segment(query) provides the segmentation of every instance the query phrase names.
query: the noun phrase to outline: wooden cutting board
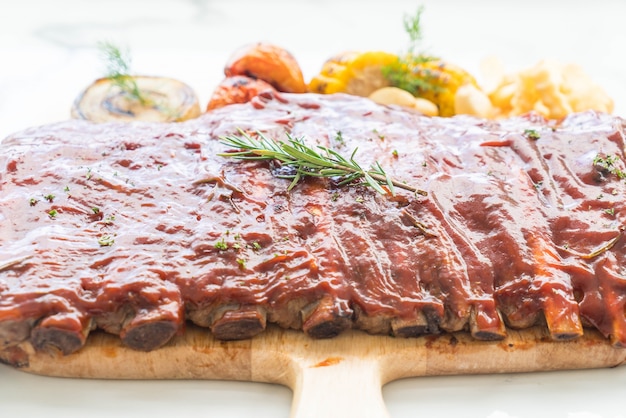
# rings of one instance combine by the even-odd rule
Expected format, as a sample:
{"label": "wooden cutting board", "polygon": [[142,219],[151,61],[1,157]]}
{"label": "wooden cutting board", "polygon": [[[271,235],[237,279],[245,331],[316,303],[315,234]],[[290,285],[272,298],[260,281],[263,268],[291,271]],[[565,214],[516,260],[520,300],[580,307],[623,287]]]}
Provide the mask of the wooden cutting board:
{"label": "wooden cutting board", "polygon": [[16,356],[16,350],[0,352],[0,359],[10,363],[21,357],[20,370],[41,375],[82,378],[127,379],[219,379],[276,383],[290,387],[294,393],[291,418],[345,418],[388,417],[382,396],[382,386],[387,382],[406,377],[438,375],[504,373],[591,368],[614,367],[626,362],[626,349],[614,348],[596,332],[588,331],[583,339],[565,342],[553,342],[539,329],[510,331],[506,340],[495,342],[480,342],[463,333],[405,339],[370,335],[357,331],[348,331],[333,339],[313,340],[302,333],[271,327],[258,337],[249,340],[225,342],[214,339],[205,329],[189,326],[185,332],[160,349],[145,353],[126,348],[116,336],[98,332],[91,334],[87,345],[77,353],[65,357],[55,353],[36,353],[28,343],[21,345],[21,356]]}

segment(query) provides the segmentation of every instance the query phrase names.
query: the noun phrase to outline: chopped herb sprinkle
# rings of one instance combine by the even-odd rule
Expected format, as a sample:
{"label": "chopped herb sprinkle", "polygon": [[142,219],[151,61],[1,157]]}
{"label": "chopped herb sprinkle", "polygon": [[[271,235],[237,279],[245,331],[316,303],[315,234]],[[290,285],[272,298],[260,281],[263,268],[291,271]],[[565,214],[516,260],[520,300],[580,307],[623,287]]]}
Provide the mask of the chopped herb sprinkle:
{"label": "chopped herb sprinkle", "polygon": [[343,137],[343,135],[341,131],[338,131],[336,132],[335,141],[338,143],[343,145],[345,141]]}
{"label": "chopped herb sprinkle", "polygon": [[221,251],[224,251],[228,249],[228,245],[225,241],[223,237],[222,239],[215,243],[215,248]]}
{"label": "chopped herb sprinkle", "polygon": [[112,246],[114,242],[114,238],[112,235],[107,234],[100,236],[98,239],[98,244],[101,246]]}
{"label": "chopped herb sprinkle", "polygon": [[538,131],[537,131],[533,129],[526,129],[523,134],[526,138],[534,140],[537,140],[541,138],[541,136]]}
{"label": "chopped herb sprinkle", "polygon": [[593,160],[593,165],[602,168],[610,173],[614,174],[620,179],[626,178],[626,172],[623,171],[616,166],[617,162],[621,159],[617,155],[602,157],[598,154]]}

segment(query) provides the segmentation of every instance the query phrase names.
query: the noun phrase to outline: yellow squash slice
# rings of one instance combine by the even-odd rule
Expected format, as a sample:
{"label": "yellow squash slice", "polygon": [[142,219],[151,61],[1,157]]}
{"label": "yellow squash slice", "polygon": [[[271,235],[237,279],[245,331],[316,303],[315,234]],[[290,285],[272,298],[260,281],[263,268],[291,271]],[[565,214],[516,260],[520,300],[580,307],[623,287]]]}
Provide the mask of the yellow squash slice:
{"label": "yellow squash slice", "polygon": [[406,84],[411,84],[412,79],[421,79],[430,88],[411,91],[414,96],[426,99],[438,106],[440,116],[451,116],[455,114],[455,96],[459,87],[468,84],[478,87],[475,78],[461,67],[436,59],[410,64],[411,60],[401,61],[397,55],[380,51],[369,51],[367,52],[346,52],[335,56],[325,62],[319,74],[313,77],[309,83],[309,91],[322,94],[343,93],[367,97],[376,91],[384,87],[392,86],[410,90],[400,83],[396,83],[394,79],[388,76],[385,70],[390,68],[401,75]]}
{"label": "yellow squash slice", "polygon": [[397,61],[397,55],[379,51],[358,52],[350,51],[336,55],[325,62],[319,74],[313,77],[308,86],[310,92],[325,94],[340,93],[345,93],[365,97],[379,89],[390,85],[389,81],[383,75],[382,68]]}

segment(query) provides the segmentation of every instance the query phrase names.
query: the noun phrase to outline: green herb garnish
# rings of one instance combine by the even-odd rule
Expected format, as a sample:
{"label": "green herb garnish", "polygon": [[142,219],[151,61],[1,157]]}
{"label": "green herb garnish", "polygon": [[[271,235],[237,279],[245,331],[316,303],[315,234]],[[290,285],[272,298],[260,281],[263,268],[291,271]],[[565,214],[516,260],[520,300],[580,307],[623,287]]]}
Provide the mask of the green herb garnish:
{"label": "green herb garnish", "polygon": [[224,251],[228,249],[228,245],[225,241],[224,238],[221,238],[220,240],[215,243],[215,248],[221,251]]}
{"label": "green herb garnish", "polygon": [[49,211],[48,214],[51,217],[49,218],[54,218],[58,215],[58,211],[55,209],[53,209]]}
{"label": "green herb garnish", "polygon": [[293,179],[287,190],[289,191],[294,188],[301,179],[306,176],[338,178],[340,185],[356,184],[356,180],[363,180],[363,184],[370,186],[383,196],[389,192],[380,185],[386,185],[391,194],[395,194],[395,186],[422,195],[427,195],[427,193],[404,183],[393,179],[384,171],[377,161],[369,170],[364,169],[354,160],[357,149],[355,148],[348,160],[333,150],[322,146],[317,146],[318,151],[306,145],[303,138],[295,138],[287,133],[287,142],[276,141],[259,132],[253,137],[240,130],[240,135],[235,135],[219,137],[223,144],[236,148],[236,149],[217,155],[243,160],[270,160],[278,161],[284,166],[293,168],[292,172],[283,172],[274,175],[280,178]]}
{"label": "green herb garnish", "polygon": [[98,44],[107,68],[106,78],[110,80],[129,98],[137,101],[144,106],[149,106],[153,105],[152,101],[140,90],[134,78],[130,73],[130,66],[131,64],[130,53],[128,49],[123,51],[117,46],[108,42],[103,42]]}
{"label": "green herb garnish", "polygon": [[598,154],[593,160],[593,165],[600,167],[605,170],[611,173],[616,175],[620,179],[626,178],[626,172],[623,171],[616,166],[617,162],[621,159],[616,155],[612,156],[602,157]]}
{"label": "green herb garnish", "polygon": [[235,261],[238,263],[240,269],[245,270],[246,266],[246,260],[241,258],[239,258]]}
{"label": "green herb garnish", "polygon": [[537,140],[541,138],[541,136],[538,131],[537,131],[533,129],[525,129],[523,134],[524,136],[525,137],[532,140]]}
{"label": "green herb garnish", "polygon": [[382,71],[383,75],[389,82],[393,86],[407,91],[417,96],[429,91],[437,92],[441,88],[436,84],[439,77],[430,70],[419,68],[421,64],[436,60],[439,58],[419,52],[419,48],[423,37],[422,33],[421,18],[424,8],[420,6],[414,15],[404,15],[404,29],[409,37],[409,46],[406,53],[401,54],[401,58],[389,65],[383,66]]}
{"label": "green herb garnish", "polygon": [[114,238],[112,235],[107,234],[100,236],[98,239],[98,244],[101,246],[112,246],[114,243]]}
{"label": "green herb garnish", "polygon": [[341,131],[337,131],[336,133],[335,140],[338,144],[343,145],[344,145],[345,139],[344,141],[343,135]]}

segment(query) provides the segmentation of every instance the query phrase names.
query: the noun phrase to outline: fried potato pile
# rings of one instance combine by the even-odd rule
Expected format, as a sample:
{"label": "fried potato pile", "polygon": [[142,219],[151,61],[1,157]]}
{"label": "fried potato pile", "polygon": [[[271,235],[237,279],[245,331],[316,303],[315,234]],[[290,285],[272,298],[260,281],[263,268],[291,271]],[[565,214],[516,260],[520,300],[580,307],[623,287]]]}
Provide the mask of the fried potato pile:
{"label": "fried potato pile", "polygon": [[553,60],[544,60],[531,67],[515,73],[505,74],[502,65],[497,58],[489,58],[482,63],[482,70],[486,77],[485,90],[494,108],[493,117],[506,117],[518,115],[534,111],[550,119],[559,119],[571,113],[592,110],[609,113],[613,112],[614,105],[613,101],[604,90],[591,79],[579,65],[573,64],[563,64]]}

